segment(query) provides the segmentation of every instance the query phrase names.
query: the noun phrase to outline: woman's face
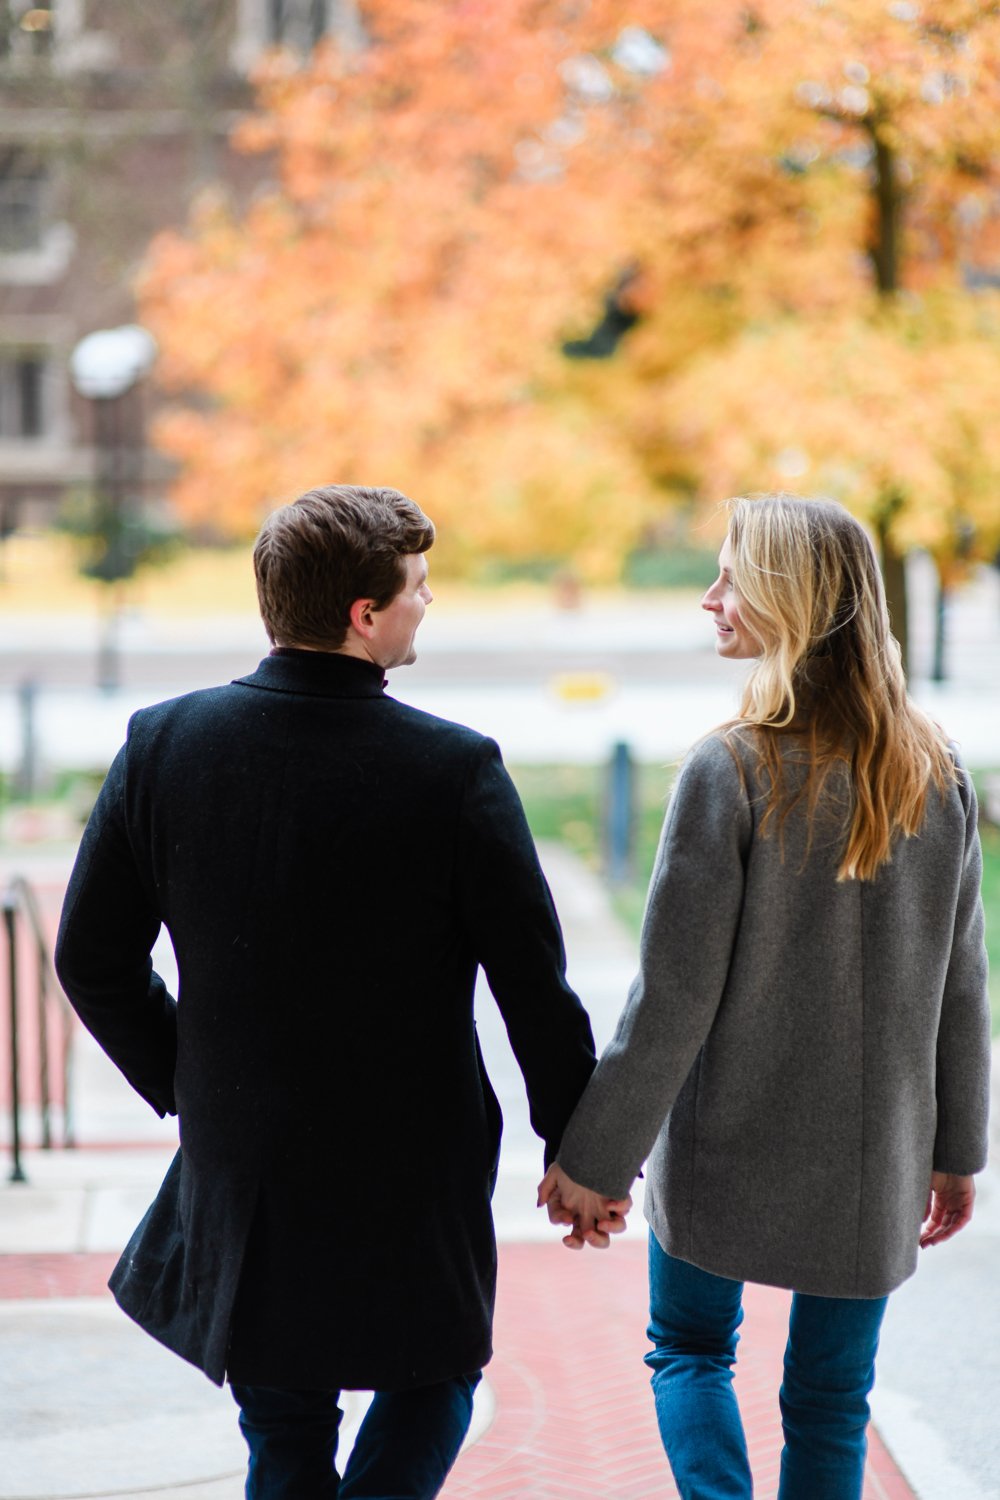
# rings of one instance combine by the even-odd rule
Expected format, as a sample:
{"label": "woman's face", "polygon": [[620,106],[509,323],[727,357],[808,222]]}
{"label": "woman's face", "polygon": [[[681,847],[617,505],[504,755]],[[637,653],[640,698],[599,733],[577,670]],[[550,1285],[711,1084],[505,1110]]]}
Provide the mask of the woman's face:
{"label": "woman's face", "polygon": [[732,560],[730,543],[728,535],[719,554],[719,576],[702,598],[702,607],[713,616],[716,630],[716,650],[718,655],[732,659],[745,659],[760,655],[762,648],[758,640],[744,623],[740,613],[740,598],[734,587],[731,574]]}

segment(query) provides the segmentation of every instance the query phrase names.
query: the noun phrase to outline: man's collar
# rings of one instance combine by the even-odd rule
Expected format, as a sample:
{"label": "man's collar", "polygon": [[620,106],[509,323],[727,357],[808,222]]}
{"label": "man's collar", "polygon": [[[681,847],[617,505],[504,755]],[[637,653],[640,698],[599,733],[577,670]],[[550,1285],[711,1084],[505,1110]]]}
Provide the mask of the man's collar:
{"label": "man's collar", "polygon": [[383,697],[387,681],[380,665],[345,653],[316,651],[287,647],[278,647],[262,660],[255,672],[236,680],[237,684],[272,691],[319,696],[353,698]]}

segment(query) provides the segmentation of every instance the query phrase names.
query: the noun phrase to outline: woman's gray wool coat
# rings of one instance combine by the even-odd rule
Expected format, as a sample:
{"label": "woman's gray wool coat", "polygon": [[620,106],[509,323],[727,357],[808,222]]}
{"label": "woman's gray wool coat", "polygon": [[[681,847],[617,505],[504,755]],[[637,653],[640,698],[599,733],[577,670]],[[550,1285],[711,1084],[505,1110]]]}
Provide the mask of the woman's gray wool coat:
{"label": "woman's gray wool coat", "polygon": [[804,813],[793,811],[783,833],[760,837],[761,789],[750,744],[715,733],[690,753],[671,801],[652,879],[641,943],[641,966],[617,1029],[564,1135],[558,1161],[572,1178],[611,1197],[625,1194],[647,1156],[646,1216],[665,1251],[715,1274],[821,1295],[872,1298],[885,1295],[913,1273],[932,1169],[971,1175],[986,1165],[990,1041],[976,800],[966,771],[942,799],[932,787],[920,836],[897,841],[891,862],[871,881],[835,880],[841,840],[819,830],[807,854]]}

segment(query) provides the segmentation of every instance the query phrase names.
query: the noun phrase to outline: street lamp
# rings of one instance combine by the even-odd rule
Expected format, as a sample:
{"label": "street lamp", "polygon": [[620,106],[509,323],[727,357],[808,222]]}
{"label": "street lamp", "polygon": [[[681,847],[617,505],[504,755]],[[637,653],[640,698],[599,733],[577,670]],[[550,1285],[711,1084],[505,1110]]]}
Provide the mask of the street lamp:
{"label": "street lamp", "polygon": [[[93,403],[97,504],[106,506],[104,529],[105,552],[94,571],[106,584],[115,584],[133,571],[124,543],[123,526],[127,486],[123,432],[123,400],[152,365],[158,350],[151,334],[136,324],[89,333],[74,347],[69,363],[71,378],[78,393]],[[118,609],[113,598],[98,650],[98,686],[109,690],[119,683],[117,639]]]}

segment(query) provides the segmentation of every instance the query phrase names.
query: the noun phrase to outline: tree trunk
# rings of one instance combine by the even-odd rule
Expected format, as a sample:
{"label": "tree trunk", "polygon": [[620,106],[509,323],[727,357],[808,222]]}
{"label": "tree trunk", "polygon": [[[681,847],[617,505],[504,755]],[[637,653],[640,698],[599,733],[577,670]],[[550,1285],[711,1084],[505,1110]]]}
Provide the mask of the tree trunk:
{"label": "tree trunk", "polygon": [[896,548],[889,534],[888,516],[879,523],[878,532],[881,554],[882,570],[892,631],[900,646],[903,670],[908,673],[909,663],[908,598],[906,585],[905,558]]}
{"label": "tree trunk", "polygon": [[949,598],[949,593],[939,571],[936,578],[935,602],[934,641],[931,674],[931,680],[938,683],[945,681],[947,676],[947,617]]}
{"label": "tree trunk", "polygon": [[[894,297],[900,287],[899,264],[899,239],[900,197],[894,149],[877,133],[873,122],[869,122],[868,128],[874,154],[872,184],[873,206],[873,232],[869,252],[879,296],[887,301]],[[898,500],[889,504],[878,524],[883,576],[893,633],[900,644],[904,672],[908,672],[909,660],[908,617],[908,600],[904,554],[898,551],[890,533],[891,518],[899,504]]]}
{"label": "tree trunk", "polygon": [[876,134],[873,127],[870,132],[874,155],[874,167],[872,187],[875,208],[872,240],[868,249],[880,296],[889,298],[899,290],[899,234],[900,196],[896,173],[895,155],[892,148]]}

